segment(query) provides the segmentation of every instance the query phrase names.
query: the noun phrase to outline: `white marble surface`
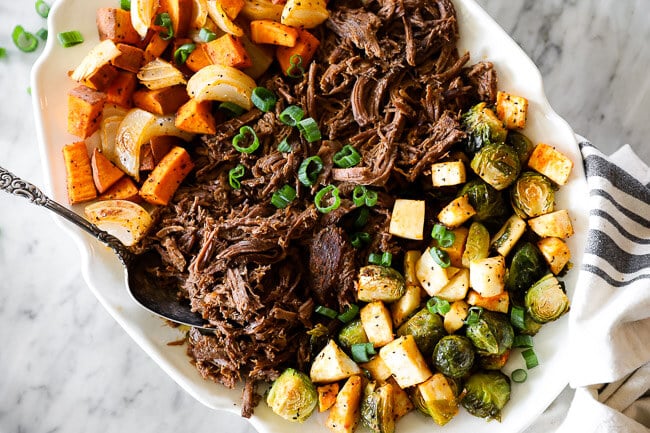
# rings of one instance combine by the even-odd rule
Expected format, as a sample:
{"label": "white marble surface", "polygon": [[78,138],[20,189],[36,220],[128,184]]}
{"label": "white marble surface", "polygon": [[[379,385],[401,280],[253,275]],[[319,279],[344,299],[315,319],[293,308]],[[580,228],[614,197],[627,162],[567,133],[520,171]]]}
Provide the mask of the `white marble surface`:
{"label": "white marble surface", "polygon": [[[142,352],[100,306],[86,287],[79,270],[79,254],[70,240],[44,211],[30,205],[24,200],[0,193],[0,402],[0,432],[55,432],[96,431],[130,433],[189,431],[196,433],[223,431],[231,433],[252,432],[245,422],[232,415],[211,411],[189,397]],[[645,142],[650,133],[647,107],[650,103],[650,50],[647,45],[650,35],[650,4],[647,0],[535,1],[479,0],[489,12],[540,66],[551,105],[580,133],[588,137],[605,152],[609,153],[628,142],[646,162],[650,162],[650,151]],[[21,24],[34,31],[47,24],[36,15],[31,1],[9,2],[3,0],[0,4],[0,46],[7,48],[8,56],[0,61],[0,165],[42,187],[43,183],[28,89],[30,68],[39,53],[23,54],[13,47],[10,34],[14,25]],[[544,431],[552,430],[547,420],[560,418],[572,391],[565,391],[544,421]]]}

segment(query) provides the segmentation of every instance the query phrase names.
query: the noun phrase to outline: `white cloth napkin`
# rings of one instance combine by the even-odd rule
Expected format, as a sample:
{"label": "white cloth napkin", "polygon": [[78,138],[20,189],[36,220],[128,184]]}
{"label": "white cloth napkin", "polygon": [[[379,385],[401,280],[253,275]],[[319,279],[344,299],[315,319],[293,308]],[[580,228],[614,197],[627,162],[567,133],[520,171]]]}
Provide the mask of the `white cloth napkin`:
{"label": "white cloth napkin", "polygon": [[[627,144],[607,158],[586,140],[579,137],[589,191],[589,224],[584,259],[580,272],[569,317],[570,363],[570,386],[576,389],[566,415],[555,403],[526,432],[587,433],[643,433],[650,432],[650,170]],[[570,400],[570,391],[566,391],[558,399],[559,405]],[[560,422],[561,417],[565,417],[556,431],[555,426]]]}

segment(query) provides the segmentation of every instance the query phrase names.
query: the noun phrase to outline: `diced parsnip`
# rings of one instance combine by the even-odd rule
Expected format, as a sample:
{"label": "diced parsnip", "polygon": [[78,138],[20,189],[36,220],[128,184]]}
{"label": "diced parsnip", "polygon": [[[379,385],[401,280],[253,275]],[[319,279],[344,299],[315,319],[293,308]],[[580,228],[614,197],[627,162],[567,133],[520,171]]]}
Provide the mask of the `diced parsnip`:
{"label": "diced parsnip", "polygon": [[491,240],[491,247],[501,255],[505,257],[511,250],[524,233],[526,229],[526,221],[514,213],[504,224]]}
{"label": "diced parsnip", "polygon": [[431,296],[435,296],[450,280],[460,269],[452,266],[443,269],[433,258],[430,252],[430,248],[427,248],[421,256],[416,265],[416,275],[421,286]]}
{"label": "diced parsnip", "polygon": [[159,0],[159,7],[156,14],[164,13],[168,13],[169,16],[172,23],[172,27],[175,38],[186,36],[190,28],[192,17],[194,3],[193,0]]}
{"label": "diced parsnip", "polygon": [[467,296],[467,303],[473,306],[482,307],[488,310],[497,312],[506,313],[508,312],[509,304],[509,292],[504,290],[501,294],[490,297],[484,297],[474,290],[470,290]]}
{"label": "diced parsnip", "polygon": [[116,77],[113,80],[110,86],[105,91],[108,103],[116,104],[126,108],[132,108],[132,97],[137,85],[137,80],[134,73],[125,71],[120,71]]}
{"label": "diced parsnip", "polygon": [[393,340],[393,331],[391,315],[384,303],[380,301],[367,303],[360,311],[360,318],[369,341],[376,347],[384,346]]}
{"label": "diced parsnip", "polygon": [[434,187],[458,185],[466,181],[466,171],[464,163],[461,161],[448,161],[446,162],[434,163],[431,168],[432,176],[432,183]]}
{"label": "diced parsnip", "polygon": [[213,64],[219,64],[236,68],[248,68],[253,64],[251,59],[239,38],[229,34],[224,34],[224,35],[214,40],[207,43],[206,48],[207,53]]}
{"label": "diced parsnip", "polygon": [[356,375],[349,378],[336,397],[336,401],[332,407],[326,422],[326,426],[334,433],[353,433],[358,424],[360,416],[360,404],[362,393],[362,381],[360,376]]}
{"label": "diced parsnip", "polygon": [[425,204],[424,200],[396,199],[394,205],[390,222],[389,233],[404,238],[418,240],[423,239],[423,231],[425,215]]}
{"label": "diced parsnip", "polygon": [[91,164],[94,184],[100,194],[106,191],[126,174],[122,171],[106,158],[98,149],[94,149],[91,159]]}
{"label": "diced parsnip", "polygon": [[393,415],[396,421],[397,420],[407,414],[415,408],[406,391],[400,387],[397,383],[394,378],[390,377],[385,381],[390,384],[393,395]]}
{"label": "diced parsnip", "polygon": [[497,91],[496,110],[497,117],[502,121],[507,129],[521,129],[525,127],[526,123],[528,104],[528,100],[523,97],[510,94],[502,91]]}
{"label": "diced parsnip", "polygon": [[428,379],[432,374],[424,358],[420,352],[412,335],[407,335],[398,338],[381,348],[379,354],[386,364],[400,387],[405,388],[421,383]]}
{"label": "diced parsnip", "polygon": [[563,240],[556,237],[546,237],[538,241],[537,245],[539,249],[549,265],[551,272],[556,275],[560,273],[565,266],[569,261],[571,257],[570,250],[568,246]]}
{"label": "diced parsnip", "polygon": [[405,281],[407,285],[418,285],[420,284],[416,274],[417,263],[421,256],[421,252],[418,250],[408,250],[405,254],[403,263],[404,275]]}
{"label": "diced parsnip", "polygon": [[421,289],[418,283],[417,285],[406,285],[406,293],[399,299],[390,305],[390,308],[394,327],[399,327],[413,312],[417,310],[421,302]]}
{"label": "diced parsnip", "polygon": [[276,57],[283,73],[286,75],[291,72],[292,67],[291,58],[296,55],[300,56],[301,65],[305,70],[307,68],[320,44],[320,40],[304,29],[298,29],[298,39],[293,47],[278,46],[276,50]]}
{"label": "diced parsnip", "polygon": [[449,228],[453,229],[461,225],[477,213],[470,203],[468,195],[466,194],[453,200],[441,210],[437,217],[439,221]]}
{"label": "diced parsnip", "polygon": [[284,6],[283,4],[275,3],[270,0],[245,0],[244,6],[240,12],[242,16],[251,21],[254,20],[266,19],[280,22]]}
{"label": "diced parsnip", "polygon": [[351,376],[361,374],[361,370],[357,364],[344,352],[340,349],[334,340],[330,339],[328,343],[314,359],[310,371],[310,378],[315,383],[330,383],[345,379]]}
{"label": "diced parsnip", "polygon": [[329,16],[329,12],[326,7],[326,0],[287,0],[284,6],[282,13],[281,22],[286,25],[298,28],[313,28],[323,23]]}
{"label": "diced parsnip", "polygon": [[146,201],[152,204],[166,205],[174,194],[184,178],[190,173],[194,166],[188,153],[183,147],[174,147],[160,162],[149,175],[143,184],[140,190],[140,196]]}
{"label": "diced parsnip", "polygon": [[498,295],[503,292],[505,285],[505,277],[506,269],[505,258],[501,255],[482,259],[474,260],[470,263],[470,286],[482,296],[486,297],[490,297]]}
{"label": "diced parsnip", "polygon": [[390,370],[381,357],[377,355],[378,356],[374,356],[370,361],[359,365],[368,371],[373,379],[381,383],[386,381],[391,375],[391,371]]}
{"label": "diced parsnip", "polygon": [[253,42],[260,44],[267,44],[290,47],[295,46],[298,38],[298,32],[295,28],[270,20],[255,20],[250,22],[250,37]]}
{"label": "diced parsnip", "polygon": [[212,101],[198,101],[195,99],[190,99],[178,109],[175,120],[175,126],[181,130],[193,133],[208,134],[214,134],[216,131],[216,121],[211,111]]}
{"label": "diced parsnip", "polygon": [[467,227],[461,226],[451,231],[454,233],[454,242],[451,246],[447,247],[438,246],[439,248],[447,253],[449,257],[451,265],[458,268],[463,267],[462,258],[465,246],[469,231]]}
{"label": "diced parsnip", "polygon": [[339,392],[339,383],[332,383],[317,387],[319,412],[323,412],[331,408],[335,404],[337,396]]}
{"label": "diced parsnip", "polygon": [[90,158],[84,141],[79,141],[63,147],[63,154],[65,166],[68,197],[70,204],[74,204],[92,200],[98,195],[94,184]]}
{"label": "diced parsnip", "polygon": [[85,86],[79,85],[68,92],[68,109],[67,128],[68,132],[78,137],[85,139],[99,129],[102,114],[102,110],[106,101],[106,94],[101,92],[96,91]]}
{"label": "diced parsnip", "polygon": [[149,229],[153,221],[148,212],[141,206],[130,201],[120,200],[106,200],[93,203],[85,207],[84,211],[87,218],[90,222],[119,239],[125,246],[131,246],[137,243],[146,233]]}
{"label": "diced parsnip", "polygon": [[464,322],[468,314],[469,306],[464,300],[459,300],[454,302],[450,305],[450,309],[444,316],[444,327],[447,333],[451,334],[462,328],[464,326]]}
{"label": "diced parsnip", "polygon": [[567,238],[573,235],[574,233],[570,217],[567,210],[563,209],[530,219],[528,221],[529,226],[535,233],[541,237],[550,237]]}
{"label": "diced parsnip", "polygon": [[454,392],[446,377],[441,373],[436,373],[426,381],[418,385],[418,390],[430,415],[436,424],[442,426],[448,423],[452,418],[458,414],[459,410],[458,401]]}
{"label": "diced parsnip", "polygon": [[208,14],[220,30],[238,37],[244,35],[243,29],[234,23],[223,8],[222,0],[208,0],[207,3]]}
{"label": "diced parsnip", "polygon": [[574,164],[568,157],[551,146],[540,142],[535,148],[528,161],[528,166],[549,178],[558,185],[565,185],[567,182]]}
{"label": "diced parsnip", "polygon": [[103,194],[99,196],[99,200],[127,200],[135,202],[141,201],[138,188],[133,180],[129,176],[124,176],[119,180]]}
{"label": "diced parsnip", "polygon": [[444,287],[437,292],[436,296],[451,302],[464,299],[469,289],[470,277],[470,270],[462,267],[450,280]]}
{"label": "diced parsnip", "polygon": [[144,51],[137,47],[123,43],[119,43],[115,45],[121,54],[111,60],[111,64],[119,69],[133,73],[137,73],[141,67],[144,61]]}
{"label": "diced parsnip", "polygon": [[131,20],[130,12],[117,8],[98,8],[96,15],[96,23],[100,41],[109,39],[116,43],[137,44],[140,40],[140,36],[133,26]]}
{"label": "diced parsnip", "polygon": [[144,88],[136,91],[133,95],[133,102],[135,106],[151,113],[161,115],[173,114],[184,104],[189,100],[185,86],[181,85],[171,86],[153,90]]}

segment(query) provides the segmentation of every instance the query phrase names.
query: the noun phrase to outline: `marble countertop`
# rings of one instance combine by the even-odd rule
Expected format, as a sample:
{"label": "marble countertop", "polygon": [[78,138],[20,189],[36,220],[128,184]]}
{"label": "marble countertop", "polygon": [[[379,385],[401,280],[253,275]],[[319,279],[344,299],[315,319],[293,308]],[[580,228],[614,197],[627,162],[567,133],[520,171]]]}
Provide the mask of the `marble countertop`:
{"label": "marble countertop", "polygon": [[[246,422],[233,415],[213,411],[201,405],[183,391],[127,336],[98,303],[86,286],[80,272],[80,256],[74,244],[45,211],[30,205],[24,200],[0,192],[0,342],[0,432],[52,432],[57,431],[150,432],[191,431],[195,433],[225,431],[232,433],[253,432]],[[606,154],[628,142],[646,163],[650,162],[650,148],[644,144],[650,134],[647,108],[650,104],[650,49],[646,43],[650,38],[650,2],[644,0],[584,2],[554,0],[545,2],[494,0],[478,0],[487,10],[523,48],[541,69],[551,106],[572,125],[575,131],[587,137]],[[3,2],[0,6],[0,46],[8,49],[0,64],[0,165],[39,186],[43,184],[30,97],[28,93],[30,69],[40,50],[30,54],[20,53],[11,43],[11,32],[16,23],[34,31],[47,25],[34,11],[33,2]],[[571,391],[565,391],[553,411],[562,414],[562,403],[569,400]]]}

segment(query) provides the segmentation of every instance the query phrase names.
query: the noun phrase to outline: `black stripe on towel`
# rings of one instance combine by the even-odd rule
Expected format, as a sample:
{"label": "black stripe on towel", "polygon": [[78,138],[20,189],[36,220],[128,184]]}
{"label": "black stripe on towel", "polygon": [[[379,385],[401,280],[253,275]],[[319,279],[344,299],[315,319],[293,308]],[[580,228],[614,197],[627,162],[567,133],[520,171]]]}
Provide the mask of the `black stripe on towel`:
{"label": "black stripe on towel", "polygon": [[606,178],[617,188],[636,198],[637,199],[646,203],[650,203],[650,190],[635,178],[621,168],[601,157],[596,155],[588,155],[584,160],[585,171],[588,178],[594,176]]}
{"label": "black stripe on towel", "polygon": [[621,287],[626,286],[636,281],[644,279],[650,279],[650,274],[641,274],[633,278],[620,281],[612,278],[604,271],[596,266],[588,264],[583,264],[582,269],[583,270],[591,273],[597,275],[604,280],[610,285],[614,287]]}
{"label": "black stripe on towel", "polygon": [[650,267],[650,254],[640,255],[631,254],[623,250],[605,233],[599,230],[592,229],[588,231],[587,240],[587,244],[584,252],[600,257],[612,265],[619,273],[634,273]]}
{"label": "black stripe on towel", "polygon": [[610,193],[604,190],[600,189],[593,189],[590,191],[590,195],[596,195],[605,198],[611,202],[615,208],[625,215],[630,219],[647,228],[650,228],[650,220],[642,217],[637,213],[625,207],[619,203],[617,201]]}
{"label": "black stripe on towel", "polygon": [[616,219],[606,212],[599,209],[593,209],[590,211],[590,215],[596,216],[606,220],[614,226],[622,236],[626,238],[632,242],[639,244],[646,245],[650,244],[650,238],[640,238],[628,232]]}

